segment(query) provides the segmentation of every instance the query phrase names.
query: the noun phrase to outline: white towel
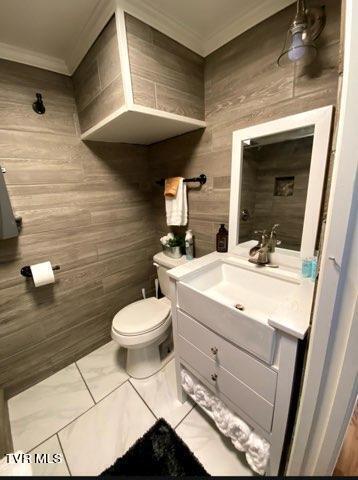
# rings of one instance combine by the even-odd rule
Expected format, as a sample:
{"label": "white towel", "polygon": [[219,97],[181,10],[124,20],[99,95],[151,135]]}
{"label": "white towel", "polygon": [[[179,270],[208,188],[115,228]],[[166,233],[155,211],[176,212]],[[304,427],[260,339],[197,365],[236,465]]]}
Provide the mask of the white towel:
{"label": "white towel", "polygon": [[211,396],[207,389],[202,385],[201,384],[197,384],[194,389],[194,393],[193,397],[195,401],[201,405],[203,407],[209,410],[211,410]]}
{"label": "white towel", "polygon": [[246,458],[251,468],[260,475],[264,476],[270,456],[270,444],[253,431],[247,424],[230,410],[226,406],[222,401],[208,390],[194,377],[182,367],[181,372],[182,384],[184,389],[203,409],[214,421],[219,430],[226,436],[230,438],[235,448],[240,451],[245,453]]}
{"label": "white towel", "polygon": [[167,221],[167,225],[172,226],[182,226],[187,224],[187,192],[186,185],[183,181],[183,178],[181,178],[178,187],[177,192],[175,197],[165,197],[166,215]]}
{"label": "white towel", "polygon": [[244,453],[247,449],[251,431],[250,427],[236,415],[232,415],[231,421],[229,425],[229,429],[228,433],[236,449]]}
{"label": "white towel", "polygon": [[262,476],[265,472],[268,461],[270,452],[270,444],[266,440],[262,438],[254,432],[252,432],[248,441],[249,447],[245,455],[248,462],[251,468]]}

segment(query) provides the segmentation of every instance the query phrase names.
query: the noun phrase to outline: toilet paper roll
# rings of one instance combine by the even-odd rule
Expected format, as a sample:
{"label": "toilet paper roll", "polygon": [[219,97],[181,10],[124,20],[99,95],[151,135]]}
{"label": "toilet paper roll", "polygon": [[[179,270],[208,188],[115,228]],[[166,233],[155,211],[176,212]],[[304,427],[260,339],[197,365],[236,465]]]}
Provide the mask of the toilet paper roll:
{"label": "toilet paper roll", "polygon": [[54,275],[51,263],[49,261],[33,265],[30,266],[35,286],[38,287],[56,282],[55,281]]}

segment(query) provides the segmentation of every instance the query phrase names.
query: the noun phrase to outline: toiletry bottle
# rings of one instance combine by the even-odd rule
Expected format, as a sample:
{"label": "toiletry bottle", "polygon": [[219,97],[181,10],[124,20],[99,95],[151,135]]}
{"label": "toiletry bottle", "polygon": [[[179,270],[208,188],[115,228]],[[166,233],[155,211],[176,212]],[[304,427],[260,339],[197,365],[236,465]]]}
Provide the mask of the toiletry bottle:
{"label": "toiletry bottle", "polygon": [[303,279],[304,278],[310,278],[312,273],[312,258],[310,257],[306,257],[302,259],[302,271],[301,271]]}
{"label": "toiletry bottle", "polygon": [[315,257],[313,257],[311,261],[311,273],[310,277],[313,282],[315,282],[317,277],[317,258]]}
{"label": "toiletry bottle", "polygon": [[221,224],[221,225],[218,232],[216,236],[216,250],[219,252],[227,252],[228,250],[228,231],[225,227],[225,224]]}
{"label": "toiletry bottle", "polygon": [[192,230],[188,229],[186,232],[185,239],[185,245],[186,259],[188,260],[192,260],[194,257],[194,241],[193,237]]}

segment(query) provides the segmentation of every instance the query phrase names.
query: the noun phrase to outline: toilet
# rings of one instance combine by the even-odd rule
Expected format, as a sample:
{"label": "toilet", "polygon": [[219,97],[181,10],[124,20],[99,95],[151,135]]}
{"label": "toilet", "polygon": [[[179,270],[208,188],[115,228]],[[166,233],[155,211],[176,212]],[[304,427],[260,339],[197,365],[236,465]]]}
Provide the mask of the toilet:
{"label": "toilet", "polygon": [[171,322],[171,302],[169,298],[169,278],[166,271],[187,262],[185,255],[177,259],[169,257],[162,252],[153,256],[153,263],[157,268],[157,272],[160,288],[164,297],[160,299],[153,297],[137,301],[121,309],[113,318],[111,333],[112,339],[127,350],[126,371],[131,377],[140,379],[149,377],[158,371],[161,367],[160,352],[159,347],[167,338],[170,332]]}

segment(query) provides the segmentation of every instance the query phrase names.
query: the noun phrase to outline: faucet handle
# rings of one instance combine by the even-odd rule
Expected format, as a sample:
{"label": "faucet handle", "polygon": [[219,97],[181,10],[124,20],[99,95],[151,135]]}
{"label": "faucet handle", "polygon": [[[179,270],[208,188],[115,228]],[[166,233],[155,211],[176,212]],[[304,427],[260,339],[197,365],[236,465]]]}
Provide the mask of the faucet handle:
{"label": "faucet handle", "polygon": [[280,224],[274,224],[271,230],[271,233],[276,233],[276,231],[280,226]]}

